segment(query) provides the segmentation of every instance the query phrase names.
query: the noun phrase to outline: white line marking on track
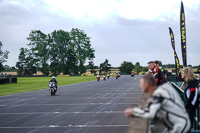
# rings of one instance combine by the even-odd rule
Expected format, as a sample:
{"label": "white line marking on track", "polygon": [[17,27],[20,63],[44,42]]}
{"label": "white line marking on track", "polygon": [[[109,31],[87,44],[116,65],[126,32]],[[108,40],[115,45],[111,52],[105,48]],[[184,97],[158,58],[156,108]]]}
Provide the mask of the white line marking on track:
{"label": "white line marking on track", "polygon": [[16,115],[14,114],[19,115],[26,115],[41,114],[50,114],[54,113],[61,114],[104,114],[119,113],[123,113],[123,111],[105,111],[103,112],[31,112],[17,113],[0,113],[0,115],[9,115],[13,114]]}
{"label": "white line marking on track", "polygon": [[[113,97],[107,97],[101,96],[103,97],[93,97],[79,98],[55,98],[57,99],[61,99],[59,100],[63,99],[67,99],[65,100],[72,99],[113,99]],[[0,100],[0,102],[5,102],[6,101],[7,102],[9,100],[17,101],[18,100],[24,101],[27,100],[33,100],[36,98],[32,99],[28,99],[30,98],[25,99],[15,98],[16,99],[12,99]],[[138,96],[133,96],[129,97],[116,97],[120,99],[121,98],[141,98]],[[137,93],[138,95],[142,95],[142,93]],[[135,92],[134,95],[136,94]],[[44,97],[43,99],[45,99]]]}
{"label": "white line marking on track", "polygon": [[58,128],[66,128],[71,127],[75,128],[76,126],[76,128],[87,127],[128,127],[131,125],[72,125],[70,124],[66,126],[53,125],[45,126],[30,126],[16,127],[0,127],[0,129],[3,129],[8,128],[6,129],[13,128],[18,128],[16,129],[25,128],[47,128],[51,127]]}
{"label": "white line marking on track", "polygon": [[14,107],[21,106],[50,106],[63,105],[63,106],[66,105],[128,105],[132,104],[130,105],[135,104],[139,104],[137,103],[83,103],[81,104],[25,104],[19,105],[21,104],[17,105],[0,105],[0,107],[3,106],[10,106]]}
{"label": "white line marking on track", "polygon": [[49,127],[59,127],[59,125],[49,125]]}

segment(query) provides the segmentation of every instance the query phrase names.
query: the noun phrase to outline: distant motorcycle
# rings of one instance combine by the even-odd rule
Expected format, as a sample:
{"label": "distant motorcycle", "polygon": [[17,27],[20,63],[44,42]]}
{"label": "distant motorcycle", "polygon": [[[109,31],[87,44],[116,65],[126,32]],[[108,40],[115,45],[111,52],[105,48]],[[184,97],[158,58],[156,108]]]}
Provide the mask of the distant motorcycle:
{"label": "distant motorcycle", "polygon": [[49,85],[49,89],[51,93],[51,97],[53,95],[55,95],[56,91],[56,86],[54,82],[50,82]]}
{"label": "distant motorcycle", "polygon": [[116,74],[116,79],[117,79],[121,76],[119,74]]}
{"label": "distant motorcycle", "polygon": [[104,74],[103,76],[103,80],[105,81],[106,80],[106,76]]}
{"label": "distant motorcycle", "polygon": [[134,77],[134,73],[133,74],[132,72],[131,77]]}
{"label": "distant motorcycle", "polygon": [[99,83],[100,78],[99,74],[98,76],[97,74],[97,80]]}
{"label": "distant motorcycle", "polygon": [[107,79],[111,78],[110,77],[110,72],[108,72],[107,75]]}

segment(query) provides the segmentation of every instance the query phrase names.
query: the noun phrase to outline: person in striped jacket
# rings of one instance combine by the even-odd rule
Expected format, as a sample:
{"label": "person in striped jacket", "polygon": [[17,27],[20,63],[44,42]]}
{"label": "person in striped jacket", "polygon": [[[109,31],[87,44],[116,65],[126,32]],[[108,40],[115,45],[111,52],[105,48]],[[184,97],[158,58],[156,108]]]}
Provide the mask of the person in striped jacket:
{"label": "person in striped jacket", "polygon": [[190,124],[190,120],[185,108],[183,102],[180,97],[176,90],[173,88],[171,84],[167,83],[165,83],[159,86],[156,86],[156,83],[154,78],[152,74],[147,74],[141,78],[140,82],[140,86],[143,91],[151,94],[151,98],[148,101],[147,107],[145,108],[136,107],[132,108],[127,108],[124,112],[126,117],[141,117],[151,119],[159,118],[158,119],[163,122],[166,127],[164,131],[162,132],[167,133],[187,133],[190,129],[191,125]]}

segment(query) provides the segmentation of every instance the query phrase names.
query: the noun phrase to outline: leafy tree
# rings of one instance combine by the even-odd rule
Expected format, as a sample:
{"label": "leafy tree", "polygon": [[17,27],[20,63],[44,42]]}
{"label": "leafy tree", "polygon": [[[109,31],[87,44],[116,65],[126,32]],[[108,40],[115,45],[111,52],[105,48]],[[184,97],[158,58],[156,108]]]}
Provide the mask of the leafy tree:
{"label": "leafy tree", "polygon": [[89,63],[88,67],[89,65],[89,69],[91,69],[91,71],[90,71],[92,74],[96,72],[94,69],[95,69],[94,63],[93,60],[90,60]]}
{"label": "leafy tree", "polygon": [[200,70],[200,65],[198,65],[197,68],[197,72],[199,72]]}
{"label": "leafy tree", "polygon": [[6,65],[4,65],[4,70],[9,70],[10,68],[10,66]]}
{"label": "leafy tree", "polygon": [[13,66],[9,68],[11,69],[9,70],[16,70],[15,66]]}
{"label": "leafy tree", "polygon": [[18,69],[18,74],[21,75],[31,75],[37,72],[37,67],[35,63],[36,62],[31,53],[28,49],[24,48],[22,48],[21,47],[20,52],[18,59],[19,60],[16,64],[16,66]]}
{"label": "leafy tree", "polygon": [[7,65],[4,66],[5,71],[16,71],[16,68],[13,66],[11,67]]}
{"label": "leafy tree", "polygon": [[30,46],[33,57],[36,60],[34,60],[37,65],[40,69],[43,74],[48,75],[49,73],[49,67],[48,63],[49,57],[49,36],[48,36],[40,31],[41,30],[35,30],[34,32],[34,30],[28,35],[30,36],[26,39],[30,41],[28,45],[29,46]]}
{"label": "leafy tree", "polygon": [[4,64],[0,63],[0,72],[5,70],[3,65]]}
{"label": "leafy tree", "polygon": [[128,62],[124,61],[119,68],[120,72],[127,73],[127,74],[131,74],[132,71],[134,67],[135,66],[131,63],[133,62]]}
{"label": "leafy tree", "polygon": [[141,67],[139,62],[136,62],[134,69],[134,71],[138,74],[141,72],[142,68],[143,67]]}
{"label": "leafy tree", "polygon": [[149,71],[148,70],[148,67],[142,67],[142,71],[145,72]]}
{"label": "leafy tree", "polygon": [[54,73],[58,74],[62,72],[66,74],[67,73],[84,73],[86,70],[84,65],[86,61],[86,60],[93,61],[94,55],[94,50],[95,49],[91,48],[91,44],[90,39],[84,31],[79,29],[73,29],[69,32],[61,30],[56,31],[56,30],[51,33],[46,35],[39,30],[35,30],[31,31],[27,40],[29,40],[28,47],[29,45],[29,49],[24,49],[22,52],[26,53],[26,51],[29,51],[30,56],[31,54],[33,65],[39,69],[43,74],[48,75],[50,71]]}
{"label": "leafy tree", "polygon": [[50,37],[50,48],[51,46],[50,53],[50,58],[51,66],[50,64],[51,70],[52,72],[57,73],[63,72],[64,73],[69,73],[69,69],[72,69],[70,68],[75,66],[70,66],[76,64],[71,60],[75,59],[75,54],[73,50],[73,47],[70,47],[70,37],[68,32],[66,31],[61,30],[57,31],[55,30],[49,35]]}
{"label": "leafy tree", "polygon": [[70,46],[74,47],[74,50],[77,55],[76,56],[76,61],[78,65],[80,72],[80,73],[84,73],[86,70],[84,64],[87,58],[88,60],[94,52],[94,50],[95,49],[91,48],[91,43],[90,39],[84,31],[76,28],[76,29],[73,28],[70,33],[71,43],[72,45]]}
{"label": "leafy tree", "polygon": [[91,52],[91,54],[89,58],[89,63],[88,61],[89,65],[88,64],[89,68],[90,70],[91,68],[91,72],[92,74],[97,72],[93,69],[95,69],[93,58],[94,60],[95,56],[93,52]]}
{"label": "leafy tree", "polygon": [[74,50],[70,48],[68,53],[67,60],[67,69],[69,73],[71,73],[78,74],[79,70],[79,69],[76,58],[76,54]]}
{"label": "leafy tree", "polygon": [[100,65],[100,74],[102,70],[103,71],[108,72],[110,70],[111,64],[109,64],[109,60],[107,59],[102,63]]}
{"label": "leafy tree", "polygon": [[4,70],[3,62],[4,63],[7,61],[9,52],[7,51],[4,52],[2,49],[3,45],[1,41],[0,42],[0,72]]}

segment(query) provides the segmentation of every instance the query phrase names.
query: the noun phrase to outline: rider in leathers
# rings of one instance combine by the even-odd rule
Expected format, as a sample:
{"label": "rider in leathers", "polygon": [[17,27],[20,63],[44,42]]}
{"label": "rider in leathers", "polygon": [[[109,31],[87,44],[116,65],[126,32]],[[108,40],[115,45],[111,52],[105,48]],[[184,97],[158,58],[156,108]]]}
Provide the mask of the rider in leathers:
{"label": "rider in leathers", "polygon": [[164,122],[167,128],[166,129],[164,132],[167,133],[186,133],[190,130],[190,126],[191,126],[189,117],[186,111],[182,101],[180,97],[176,91],[170,84],[166,83],[157,88],[157,90],[155,86],[155,89],[152,94],[152,96],[149,100],[148,103],[148,107],[145,108],[147,109],[138,108],[140,107],[126,109],[125,112],[126,116],[129,117],[132,115],[133,116],[137,116],[145,118],[152,119],[157,118]]}
{"label": "rider in leathers", "polygon": [[50,79],[49,84],[50,82],[54,82],[56,87],[56,93],[57,91],[57,81],[54,76],[53,76],[51,80]]}

